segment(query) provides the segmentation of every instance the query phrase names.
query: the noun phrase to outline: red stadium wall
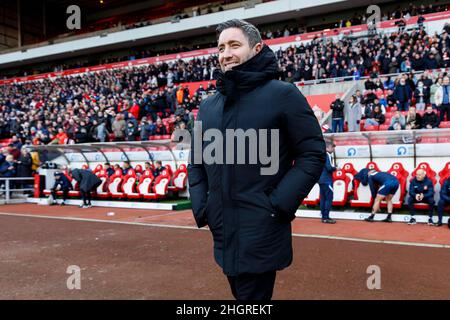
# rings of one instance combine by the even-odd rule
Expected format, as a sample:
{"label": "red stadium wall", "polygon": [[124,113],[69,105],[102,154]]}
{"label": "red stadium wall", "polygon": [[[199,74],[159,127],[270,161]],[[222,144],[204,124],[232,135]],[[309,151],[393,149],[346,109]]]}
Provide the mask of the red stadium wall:
{"label": "red stadium wall", "polygon": [[335,93],[331,94],[313,95],[311,95],[306,97],[307,100],[311,107],[312,107],[316,104],[325,112],[327,113],[330,109],[330,104],[336,99],[336,95],[338,94],[342,96],[342,93]]}

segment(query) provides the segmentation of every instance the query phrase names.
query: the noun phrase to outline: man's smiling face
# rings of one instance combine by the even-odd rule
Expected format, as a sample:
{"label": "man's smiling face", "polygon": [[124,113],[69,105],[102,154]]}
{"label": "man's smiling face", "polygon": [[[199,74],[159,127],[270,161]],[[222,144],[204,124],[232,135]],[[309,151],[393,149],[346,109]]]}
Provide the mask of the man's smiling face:
{"label": "man's smiling face", "polygon": [[222,72],[225,72],[230,70],[234,67],[243,63],[250,59],[260,51],[262,47],[262,43],[258,43],[251,49],[247,38],[244,34],[242,30],[238,28],[228,28],[221,32],[218,42],[219,58],[219,62]]}

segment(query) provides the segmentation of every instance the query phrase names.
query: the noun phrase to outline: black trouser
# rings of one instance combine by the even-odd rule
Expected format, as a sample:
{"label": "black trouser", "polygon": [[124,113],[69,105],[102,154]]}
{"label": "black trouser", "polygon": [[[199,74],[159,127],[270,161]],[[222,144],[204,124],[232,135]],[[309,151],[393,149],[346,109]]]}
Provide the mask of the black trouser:
{"label": "black trouser", "polygon": [[[68,197],[69,189],[64,189],[60,190],[63,192],[63,201],[66,201]],[[57,192],[56,189],[52,188],[51,191],[52,196],[54,201],[56,201],[57,196]]]}
{"label": "black trouser", "polygon": [[82,200],[84,205],[88,205],[91,204],[91,191],[82,191],[80,190]]}
{"label": "black trouser", "polygon": [[416,213],[416,211],[414,207],[414,203],[424,203],[428,204],[429,208],[429,218],[431,218],[433,217],[434,207],[434,199],[433,197],[423,198],[422,201],[417,201],[415,198],[411,197],[410,197],[408,201],[408,204],[411,216],[414,216]]}
{"label": "black trouser", "polygon": [[[447,202],[442,199],[440,199],[438,203],[438,222],[442,223],[443,215],[444,210],[446,206],[450,205],[450,202]],[[449,218],[448,224],[450,225],[450,220]]]}
{"label": "black trouser", "polygon": [[276,271],[270,271],[260,274],[252,274],[248,273],[235,276],[228,276],[228,279],[232,293],[236,300],[271,300],[273,292],[275,281],[276,275]]}
{"label": "black trouser", "polygon": [[440,122],[444,121],[444,116],[446,113],[446,121],[450,121],[450,104],[443,104],[439,106],[440,114]]}
{"label": "black trouser", "polygon": [[320,208],[322,217],[322,221],[323,220],[331,218],[329,216],[331,208],[332,208],[333,194],[332,186],[329,184],[319,184],[320,188]]}
{"label": "black trouser", "polygon": [[94,191],[101,185],[102,181],[100,181],[94,185],[91,190],[87,191],[83,190],[80,189],[81,199],[82,197],[83,203],[83,204],[88,205],[92,204],[91,203],[91,191]]}

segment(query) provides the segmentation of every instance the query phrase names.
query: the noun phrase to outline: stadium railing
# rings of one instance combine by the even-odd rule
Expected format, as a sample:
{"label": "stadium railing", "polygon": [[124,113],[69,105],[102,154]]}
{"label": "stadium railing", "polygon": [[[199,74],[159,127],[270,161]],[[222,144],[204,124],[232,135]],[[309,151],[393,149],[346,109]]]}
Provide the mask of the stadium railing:
{"label": "stadium railing", "polygon": [[[13,193],[20,193],[25,196],[25,192],[33,193],[34,189],[34,177],[0,177],[0,204],[18,203],[22,202],[26,202],[26,197],[22,197],[16,198],[13,197]],[[24,187],[18,187],[17,184],[22,184]],[[30,185],[32,187],[27,188],[26,185]],[[31,181],[30,183],[26,183],[25,181]]]}

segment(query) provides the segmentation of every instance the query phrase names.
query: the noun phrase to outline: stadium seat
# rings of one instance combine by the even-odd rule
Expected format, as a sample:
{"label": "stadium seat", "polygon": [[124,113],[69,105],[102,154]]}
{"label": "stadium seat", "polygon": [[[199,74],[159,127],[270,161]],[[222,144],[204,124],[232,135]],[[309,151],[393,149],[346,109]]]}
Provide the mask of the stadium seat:
{"label": "stadium seat", "polygon": [[443,121],[439,124],[439,128],[450,128],[450,121]]}
{"label": "stadium seat", "polygon": [[169,184],[170,180],[170,177],[167,171],[168,170],[163,170],[161,174],[157,177],[154,184],[152,188],[153,192],[154,193],[149,193],[143,194],[143,198],[146,199],[159,199],[164,198],[167,194]]}
{"label": "stadium seat", "polygon": [[351,207],[371,207],[373,202],[369,185],[365,186],[358,180],[354,179],[354,189],[355,189],[353,198],[350,202]]}
{"label": "stadium seat", "polygon": [[348,185],[347,192],[349,195],[352,194],[353,190],[353,182],[354,176],[359,172],[357,171],[356,171],[352,163],[345,163],[342,168],[342,171],[346,174],[349,179],[349,183]]}
{"label": "stadium seat", "polygon": [[421,162],[423,163],[419,163],[419,164],[414,170],[411,175],[414,177],[416,176],[417,170],[422,169],[423,169],[426,171],[427,177],[431,179],[432,180],[436,181],[436,172],[431,169],[430,165],[426,162]]}
{"label": "stadium seat", "polygon": [[348,195],[348,185],[350,184],[350,180],[348,176],[346,175],[344,171],[340,170],[337,170],[333,172],[333,200],[332,205],[337,206],[343,206],[347,203]]}
{"label": "stadium seat", "polygon": [[145,170],[142,174],[139,179],[139,182],[136,188],[142,199],[144,195],[148,195],[151,194],[151,190],[152,184],[154,177],[151,170]]}
{"label": "stadium seat", "polygon": [[187,177],[187,168],[185,164],[181,164],[178,168],[173,175],[172,181],[172,185],[171,185],[167,188],[171,191],[180,191],[186,189]]}
{"label": "stadium seat", "polygon": [[108,190],[108,191],[113,198],[119,198],[123,197],[123,192],[119,191],[122,183],[123,173],[122,175],[122,170],[118,169],[119,170],[116,170],[114,174],[109,177]]}
{"label": "stadium seat", "polygon": [[445,180],[450,177],[450,162],[447,162],[443,169],[439,172],[439,179],[441,186],[442,186]]}
{"label": "stadium seat", "polygon": [[302,204],[305,205],[315,205],[319,204],[320,198],[320,188],[318,183],[316,183],[311,190],[308,195],[303,201]]}
{"label": "stadium seat", "polygon": [[102,164],[98,164],[93,171],[94,174],[96,174],[101,171],[103,170],[103,166]]}
{"label": "stadium seat", "polygon": [[391,125],[385,124],[383,124],[379,126],[379,131],[388,131],[390,126]]}
{"label": "stadium seat", "polygon": [[134,169],[137,175],[141,175],[143,171],[143,169],[141,165],[139,164],[137,164]]}
{"label": "stadium seat", "polygon": [[99,198],[109,198],[111,195],[109,191],[108,190],[108,176],[105,170],[101,170],[95,174],[97,175],[97,176],[102,182],[96,191],[96,195],[95,196]]}
{"label": "stadium seat", "polygon": [[[403,173],[394,169],[390,169],[388,172],[397,178],[400,186],[392,198],[393,206],[395,208],[401,208],[404,202],[404,200],[406,193],[406,185],[407,177],[405,177]],[[381,207],[386,207],[387,205],[386,201],[382,199],[381,203]]]}
{"label": "stadium seat", "polygon": [[377,125],[373,125],[369,126],[363,128],[364,130],[362,131],[379,131],[379,126]]}
{"label": "stadium seat", "polygon": [[410,172],[406,171],[402,163],[400,162],[396,162],[392,164],[390,170],[389,168],[388,172],[396,171],[399,172],[404,179],[407,180],[409,173]]}
{"label": "stadium seat", "polygon": [[[72,185],[73,190],[71,190],[68,192],[68,196],[71,197],[78,197],[80,196],[79,185],[78,187],[78,182],[74,179],[65,171],[64,174],[68,179]],[[51,195],[51,190],[47,189],[44,189],[43,191],[44,195],[49,196]],[[64,193],[60,190],[59,189],[56,193],[57,196],[62,196],[63,194]]]}
{"label": "stadium seat", "polygon": [[366,166],[367,169],[373,169],[377,171],[381,171],[378,166],[375,162],[371,161],[372,162],[368,162]]}
{"label": "stadium seat", "polygon": [[[353,207],[371,207],[373,202],[369,185],[365,186],[360,183],[361,182],[355,179],[354,182],[354,195],[353,200],[350,201],[350,205]],[[372,161],[367,163],[366,168],[369,169],[374,169],[378,171],[380,171],[379,167],[378,166],[375,162]]]}
{"label": "stadium seat", "polygon": [[122,186],[122,191],[124,195],[124,197],[132,199],[137,199],[141,198],[140,194],[136,190],[136,185],[137,177],[134,169],[130,169],[127,174],[123,179]]}

